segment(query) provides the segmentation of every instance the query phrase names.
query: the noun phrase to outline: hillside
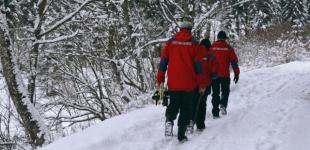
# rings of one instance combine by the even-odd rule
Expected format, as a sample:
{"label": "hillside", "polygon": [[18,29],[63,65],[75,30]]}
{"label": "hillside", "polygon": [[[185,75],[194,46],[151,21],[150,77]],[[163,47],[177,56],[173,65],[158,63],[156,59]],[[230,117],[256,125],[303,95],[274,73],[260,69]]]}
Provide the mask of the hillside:
{"label": "hillside", "polygon": [[[228,115],[217,120],[213,120],[210,113],[211,107],[210,96],[208,99],[208,106],[206,123],[207,129],[201,133],[196,132],[189,136],[189,141],[180,145],[175,136],[173,139],[164,137],[164,112],[165,108],[161,106],[150,106],[109,119],[97,125],[91,127],[71,136],[56,141],[39,150],[164,150],[207,150],[290,150],[294,149],[299,150],[310,150],[310,117],[309,113],[310,103],[310,62],[295,62],[274,67],[259,69],[241,73],[239,84],[231,84],[231,92],[228,111]],[[173,131],[176,135],[176,126]]]}

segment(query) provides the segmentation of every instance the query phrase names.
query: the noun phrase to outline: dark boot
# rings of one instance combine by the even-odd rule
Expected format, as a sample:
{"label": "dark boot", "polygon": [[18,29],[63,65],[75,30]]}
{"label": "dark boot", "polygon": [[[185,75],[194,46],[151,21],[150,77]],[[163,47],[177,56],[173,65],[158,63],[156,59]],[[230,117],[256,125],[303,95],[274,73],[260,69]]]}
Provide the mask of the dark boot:
{"label": "dark boot", "polygon": [[179,126],[178,131],[178,138],[179,142],[184,142],[188,140],[189,139],[185,136],[186,128],[188,127],[184,126]]}
{"label": "dark boot", "polygon": [[213,118],[215,119],[219,118],[219,108],[213,108],[212,110]]}
{"label": "dark boot", "polygon": [[196,123],[197,129],[197,131],[203,131],[206,127],[204,122],[200,123],[198,122]]}

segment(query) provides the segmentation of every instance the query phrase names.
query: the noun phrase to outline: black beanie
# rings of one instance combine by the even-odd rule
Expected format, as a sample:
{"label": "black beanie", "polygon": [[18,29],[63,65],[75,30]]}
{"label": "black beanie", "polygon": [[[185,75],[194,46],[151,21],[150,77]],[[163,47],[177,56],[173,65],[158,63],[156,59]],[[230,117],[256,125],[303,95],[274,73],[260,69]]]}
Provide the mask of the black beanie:
{"label": "black beanie", "polygon": [[200,44],[205,46],[205,47],[209,49],[209,47],[210,49],[212,45],[211,44],[210,40],[208,39],[205,39],[201,40]]}
{"label": "black beanie", "polygon": [[222,39],[223,40],[228,39],[228,38],[225,32],[224,31],[220,31],[217,36],[218,39]]}

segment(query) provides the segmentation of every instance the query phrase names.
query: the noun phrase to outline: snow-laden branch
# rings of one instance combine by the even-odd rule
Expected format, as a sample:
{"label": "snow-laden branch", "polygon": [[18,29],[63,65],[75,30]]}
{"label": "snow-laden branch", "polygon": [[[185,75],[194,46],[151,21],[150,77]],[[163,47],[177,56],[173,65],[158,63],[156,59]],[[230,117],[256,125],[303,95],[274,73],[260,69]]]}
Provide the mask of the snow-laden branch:
{"label": "snow-laden branch", "polygon": [[173,23],[178,24],[176,21],[176,19],[175,19],[173,14],[172,13],[169,8],[166,4],[164,4],[162,5],[166,8],[167,12],[167,14],[168,12],[170,16],[173,16],[172,19]]}
{"label": "snow-laden branch", "polygon": [[179,4],[178,4],[173,0],[168,0],[170,3],[174,5],[183,13],[185,12]]}
{"label": "snow-laden branch", "polygon": [[[0,13],[0,32],[2,32],[3,30],[5,37],[3,38],[7,38],[11,41],[9,42],[12,43],[12,40],[10,35],[8,23],[7,21],[8,21],[5,13]],[[4,6],[2,6],[1,8],[0,6],[0,10],[1,12],[3,8],[4,10]],[[11,46],[13,45],[9,45]],[[9,47],[11,48],[13,47]]]}
{"label": "snow-laden branch", "polygon": [[[82,114],[77,114],[74,116],[60,116],[60,115],[56,117],[51,116],[47,117],[45,118],[49,120],[62,119],[68,119],[66,120],[72,119],[76,119],[87,116],[94,114],[90,112],[87,112]],[[54,105],[64,105],[62,107],[65,105],[61,104],[57,103],[58,104],[51,104]]]}
{"label": "snow-laden branch", "polygon": [[40,28],[41,18],[42,18],[44,14],[43,13],[45,9],[47,0],[39,0],[37,4],[37,13],[35,21],[34,29],[33,30],[34,32],[38,31],[38,28]]}
{"label": "snow-laden branch", "polygon": [[238,2],[232,5],[230,5],[226,7],[222,8],[224,9],[231,8],[240,4],[241,4],[252,1],[254,0],[244,0],[239,2]]}
{"label": "snow-laden branch", "polygon": [[86,0],[82,5],[73,12],[66,16],[64,18],[57,22],[44,32],[39,35],[42,36],[43,36],[53,31],[58,28],[58,27],[62,25],[68,21],[72,18],[83,8],[88,4],[93,1],[95,0]]}
{"label": "snow-laden branch", "polygon": [[70,35],[66,36],[62,36],[54,39],[48,40],[40,40],[33,43],[35,44],[41,44],[50,43],[54,43],[69,39],[75,37],[78,33],[78,31],[76,31],[76,32]]}
{"label": "snow-laden branch", "polygon": [[27,38],[21,38],[18,36],[16,36],[16,39],[19,41],[34,41],[37,40],[33,37]]}
{"label": "snow-laden branch", "polygon": [[166,19],[171,23],[173,23],[175,22],[171,20],[167,14],[165,9],[162,3],[160,3],[160,6]]}
{"label": "snow-laden branch", "polygon": [[134,51],[134,55],[135,54],[139,55],[143,50],[144,48],[150,45],[154,44],[161,43],[165,42],[169,40],[169,38],[165,38],[163,39],[158,39],[150,41],[144,45],[135,49]]}
{"label": "snow-laden branch", "polygon": [[219,12],[226,11],[224,10],[231,9],[235,6],[246,3],[247,2],[254,1],[252,0],[244,0],[239,2],[238,2],[231,5],[225,6],[227,7],[223,7],[219,9],[218,9],[215,11],[214,11],[213,15]]}
{"label": "snow-laden branch", "polygon": [[[71,50],[74,52],[75,52],[77,53],[64,54],[66,53],[53,52],[56,50],[46,50],[45,52],[49,54],[57,54],[55,55],[59,54],[58,55],[60,54],[64,56],[84,56],[89,58],[98,59],[99,59],[106,62],[112,62],[116,63],[119,61],[115,59],[110,59],[105,57],[101,57],[96,55],[94,55],[90,52],[84,51],[75,51]],[[100,52],[99,50],[98,52]]]}
{"label": "snow-laden branch", "polygon": [[218,1],[214,4],[213,5],[210,10],[201,17],[199,18],[198,23],[194,25],[193,30],[193,31],[197,30],[199,26],[203,24],[205,21],[205,19],[212,17],[219,12],[224,11],[222,10],[232,9],[232,7],[248,2],[252,1],[254,0],[245,0],[238,2],[232,5],[227,6],[222,8],[217,9],[220,5],[219,1]]}
{"label": "snow-laden branch", "polygon": [[81,105],[76,103],[72,103],[60,102],[62,104],[68,107],[69,107],[83,111],[89,112],[95,114],[99,114],[101,113],[93,108]]}
{"label": "snow-laden branch", "polygon": [[94,115],[95,114],[91,114],[89,115],[93,115],[93,116],[82,119],[72,119],[68,118],[70,119],[65,119],[61,118],[61,122],[70,122],[71,124],[69,126],[73,125],[74,123],[83,122],[95,119],[99,118],[98,117],[97,118],[98,114]]}
{"label": "snow-laden branch", "polygon": [[37,3],[38,6],[42,4],[43,1],[46,1],[44,0],[39,0]]}
{"label": "snow-laden branch", "polygon": [[46,7],[45,8],[44,12],[43,10],[43,15],[46,14],[47,11],[51,5],[54,1],[55,0],[50,0]]}
{"label": "snow-laden branch", "polygon": [[171,38],[166,38],[162,39],[158,39],[150,41],[141,47],[139,48],[142,49],[148,46],[149,45],[153,44],[162,43],[167,41]]}
{"label": "snow-laden branch", "polygon": [[193,32],[194,31],[204,22],[204,20],[211,16],[212,12],[213,14],[217,7],[218,9],[219,6],[219,1],[214,4],[213,5],[210,10],[201,17],[199,18],[198,23],[195,24],[193,28]]}

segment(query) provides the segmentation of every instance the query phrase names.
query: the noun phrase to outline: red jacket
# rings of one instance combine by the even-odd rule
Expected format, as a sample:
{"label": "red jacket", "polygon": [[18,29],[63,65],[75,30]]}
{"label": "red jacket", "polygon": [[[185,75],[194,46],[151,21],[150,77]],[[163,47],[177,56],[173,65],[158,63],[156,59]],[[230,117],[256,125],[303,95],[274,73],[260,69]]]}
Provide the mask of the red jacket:
{"label": "red jacket", "polygon": [[[219,40],[212,43],[212,47],[211,50],[212,52],[215,56],[215,64],[213,70],[213,71],[217,77],[230,77],[230,73],[229,68],[231,64],[232,67],[235,75],[240,75],[240,71],[238,65],[238,59],[234,50],[227,42],[223,40]],[[217,78],[213,76],[212,78]]]}
{"label": "red jacket", "polygon": [[202,59],[201,57],[202,61],[202,69],[203,75],[205,79],[206,83],[206,86],[210,86],[211,84],[211,75],[213,71],[212,70],[215,63],[215,56],[210,49],[209,49],[204,46],[202,46],[202,55],[201,53]]}
{"label": "red jacket", "polygon": [[197,85],[202,88],[205,88],[206,84],[205,78],[203,76],[202,71],[200,49],[201,48],[198,42],[195,41],[193,37],[189,31],[185,29],[181,29],[181,31],[177,33],[173,38],[166,42],[165,46],[161,54],[161,59],[157,75],[157,85],[165,81],[165,73],[167,69],[168,83],[168,89],[171,91],[191,91],[195,89]]}

